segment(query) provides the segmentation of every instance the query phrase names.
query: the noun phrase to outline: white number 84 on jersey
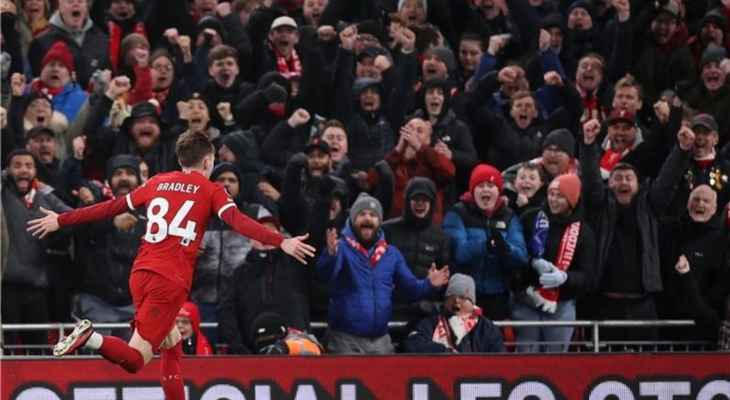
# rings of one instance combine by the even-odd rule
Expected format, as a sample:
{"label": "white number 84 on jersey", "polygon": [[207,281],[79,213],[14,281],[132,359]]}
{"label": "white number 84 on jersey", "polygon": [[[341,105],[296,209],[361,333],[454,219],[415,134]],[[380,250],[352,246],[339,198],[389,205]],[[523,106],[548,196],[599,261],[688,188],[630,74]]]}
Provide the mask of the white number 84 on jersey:
{"label": "white number 84 on jersey", "polygon": [[197,224],[193,221],[187,220],[184,228],[180,227],[187,215],[194,204],[194,201],[190,200],[185,201],[173,218],[169,226],[164,217],[165,217],[169,210],[169,202],[160,196],[152,200],[147,209],[147,216],[148,220],[144,240],[150,243],[158,243],[166,239],[168,235],[182,238],[180,244],[187,247],[197,236],[195,230]]}

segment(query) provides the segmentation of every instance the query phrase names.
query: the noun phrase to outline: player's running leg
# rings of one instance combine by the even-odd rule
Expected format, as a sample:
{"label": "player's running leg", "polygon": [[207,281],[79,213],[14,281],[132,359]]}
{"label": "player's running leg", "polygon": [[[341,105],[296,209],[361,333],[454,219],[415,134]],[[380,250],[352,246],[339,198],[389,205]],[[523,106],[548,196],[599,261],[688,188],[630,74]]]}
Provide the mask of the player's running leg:
{"label": "player's running leg", "polygon": [[170,332],[160,346],[161,366],[161,383],[165,396],[165,400],[185,400],[184,385],[181,372],[180,361],[182,354],[182,337],[176,326],[173,326]]}
{"label": "player's running leg", "polygon": [[72,333],[59,341],[54,348],[54,355],[59,357],[64,355],[71,354],[82,347],[89,349],[98,351],[104,358],[114,363],[119,365],[128,372],[135,373],[150,361],[153,355],[152,350],[152,346],[142,338],[136,329],[129,344],[114,336],[104,336],[94,331],[92,323],[88,320],[81,320],[77,324]]}

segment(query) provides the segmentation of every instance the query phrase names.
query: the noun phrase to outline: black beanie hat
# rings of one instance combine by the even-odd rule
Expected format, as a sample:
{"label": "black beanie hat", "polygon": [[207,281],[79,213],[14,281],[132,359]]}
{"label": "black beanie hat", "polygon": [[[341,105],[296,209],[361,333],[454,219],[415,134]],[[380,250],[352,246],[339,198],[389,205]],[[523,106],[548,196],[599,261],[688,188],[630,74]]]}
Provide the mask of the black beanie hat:
{"label": "black beanie hat", "polygon": [[133,170],[138,180],[138,184],[142,184],[140,172],[140,159],[136,156],[129,154],[122,154],[111,157],[107,163],[106,172],[106,179],[110,180],[115,170],[122,168],[129,168]]}
{"label": "black beanie hat", "polygon": [[547,136],[543,142],[542,148],[543,150],[548,147],[554,145],[560,150],[568,154],[573,159],[575,152],[575,140],[572,134],[569,130],[564,128],[560,128],[552,131]]}
{"label": "black beanie hat", "polygon": [[214,181],[222,174],[226,172],[232,172],[238,179],[240,184],[241,180],[241,173],[239,169],[235,164],[228,162],[221,162],[214,167],[211,173],[210,180]]}

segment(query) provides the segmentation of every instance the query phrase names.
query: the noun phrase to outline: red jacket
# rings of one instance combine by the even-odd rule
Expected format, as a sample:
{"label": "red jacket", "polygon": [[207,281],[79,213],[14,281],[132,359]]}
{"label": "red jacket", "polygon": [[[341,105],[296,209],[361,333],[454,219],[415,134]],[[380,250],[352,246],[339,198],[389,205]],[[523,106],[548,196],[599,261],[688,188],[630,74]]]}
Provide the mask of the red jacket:
{"label": "red jacket", "polygon": [[[442,222],[444,213],[443,198],[443,189],[454,179],[456,168],[453,162],[443,155],[437,152],[430,146],[422,146],[413,159],[406,160],[403,153],[400,153],[395,149],[385,156],[385,160],[392,169],[394,177],[394,189],[391,209],[387,219],[402,216],[405,203],[405,191],[408,181],[412,178],[417,176],[430,178],[437,186],[436,204],[433,215],[434,225]],[[377,184],[377,177],[371,172],[371,184]]]}
{"label": "red jacket", "polygon": [[196,355],[213,355],[213,350],[208,340],[200,330],[200,313],[197,305],[191,302],[185,302],[178,314],[178,316],[183,316],[189,318],[196,338]]}

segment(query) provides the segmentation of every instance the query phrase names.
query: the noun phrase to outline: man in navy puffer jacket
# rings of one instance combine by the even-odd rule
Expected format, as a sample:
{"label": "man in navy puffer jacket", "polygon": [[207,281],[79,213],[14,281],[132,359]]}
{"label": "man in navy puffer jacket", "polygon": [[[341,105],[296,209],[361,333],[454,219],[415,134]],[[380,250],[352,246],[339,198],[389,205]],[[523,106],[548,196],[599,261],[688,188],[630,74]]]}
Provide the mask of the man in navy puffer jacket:
{"label": "man in navy puffer jacket", "polygon": [[317,265],[317,272],[320,279],[328,283],[331,298],[329,306],[329,330],[325,339],[329,352],[343,354],[383,354],[392,353],[393,349],[387,325],[391,316],[393,289],[403,291],[412,302],[429,296],[437,287],[447,285],[449,277],[448,267],[438,270],[433,266],[429,271],[427,278],[419,280],[415,278],[398,249],[387,244],[381,229],[383,210],[377,199],[362,193],[351,207],[350,216],[339,240],[335,229],[327,231],[327,248],[322,253]]}

